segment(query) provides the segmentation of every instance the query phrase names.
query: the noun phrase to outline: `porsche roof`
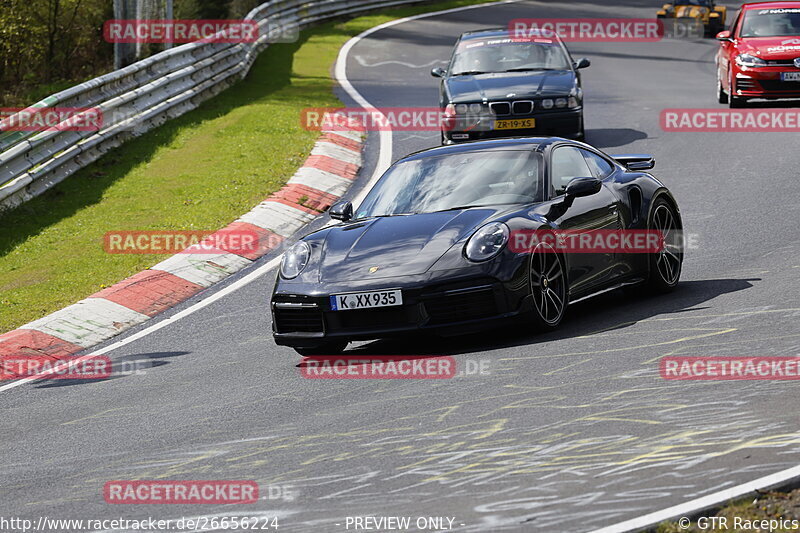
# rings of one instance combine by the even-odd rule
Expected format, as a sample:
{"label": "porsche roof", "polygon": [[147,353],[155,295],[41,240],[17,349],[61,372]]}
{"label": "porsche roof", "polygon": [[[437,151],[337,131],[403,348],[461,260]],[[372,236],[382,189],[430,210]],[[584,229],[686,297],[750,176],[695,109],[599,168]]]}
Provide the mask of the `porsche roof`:
{"label": "porsche roof", "polygon": [[566,141],[573,142],[559,137],[519,137],[515,138],[506,138],[465,142],[457,144],[426,149],[410,154],[397,161],[406,161],[424,158],[429,156],[463,152],[487,150],[511,150],[516,149],[529,150],[533,149],[541,151],[548,146],[556,142]]}

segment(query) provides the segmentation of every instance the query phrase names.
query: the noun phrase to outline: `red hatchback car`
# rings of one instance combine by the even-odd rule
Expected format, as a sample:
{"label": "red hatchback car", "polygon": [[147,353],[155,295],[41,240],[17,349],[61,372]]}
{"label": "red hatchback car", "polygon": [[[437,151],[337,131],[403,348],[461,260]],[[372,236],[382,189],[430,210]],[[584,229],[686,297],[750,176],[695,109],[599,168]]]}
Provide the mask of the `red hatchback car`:
{"label": "red hatchback car", "polygon": [[800,98],[800,1],[774,1],[747,4],[743,5],[729,31],[720,32],[717,37],[721,45],[716,57],[717,69],[717,93],[719,103],[729,103],[730,107],[741,107],[748,99],[757,98],[775,99],[780,98]]}

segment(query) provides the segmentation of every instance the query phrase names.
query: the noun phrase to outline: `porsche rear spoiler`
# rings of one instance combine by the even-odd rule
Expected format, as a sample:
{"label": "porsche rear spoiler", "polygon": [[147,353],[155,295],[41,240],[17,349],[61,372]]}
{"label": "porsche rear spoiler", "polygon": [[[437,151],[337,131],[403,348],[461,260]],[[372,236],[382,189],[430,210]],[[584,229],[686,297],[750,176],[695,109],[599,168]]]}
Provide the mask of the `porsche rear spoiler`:
{"label": "porsche rear spoiler", "polygon": [[641,171],[653,169],[655,165],[655,161],[653,155],[641,154],[623,154],[612,156],[614,160],[631,170],[637,171]]}

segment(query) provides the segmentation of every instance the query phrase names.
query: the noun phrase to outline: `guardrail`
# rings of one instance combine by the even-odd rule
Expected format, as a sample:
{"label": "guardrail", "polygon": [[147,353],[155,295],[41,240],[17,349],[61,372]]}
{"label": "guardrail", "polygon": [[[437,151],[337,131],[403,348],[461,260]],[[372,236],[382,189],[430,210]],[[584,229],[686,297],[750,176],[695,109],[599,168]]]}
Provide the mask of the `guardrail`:
{"label": "guardrail", "polygon": [[103,115],[102,129],[95,131],[58,130],[35,132],[10,131],[0,134],[0,210],[12,208],[40,194],[124,142],[192,109],[237,81],[245,77],[256,58],[270,43],[285,39],[286,35],[315,23],[380,8],[416,3],[421,0],[271,0],[253,9],[245,18],[259,22],[259,39],[253,43],[190,43],[166,50],[122,69],[114,71],[53,95],[35,104],[31,108],[73,107],[98,109]]}

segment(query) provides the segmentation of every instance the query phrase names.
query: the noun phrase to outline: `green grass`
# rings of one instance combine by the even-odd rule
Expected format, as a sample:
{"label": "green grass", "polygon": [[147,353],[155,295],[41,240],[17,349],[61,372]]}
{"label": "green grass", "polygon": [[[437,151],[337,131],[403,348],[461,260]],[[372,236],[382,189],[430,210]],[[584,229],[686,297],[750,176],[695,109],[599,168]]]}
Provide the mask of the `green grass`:
{"label": "green grass", "polygon": [[[800,519],[797,511],[800,498],[800,491],[796,490],[789,493],[772,492],[730,503],[711,516],[716,517],[715,522],[707,518],[691,520],[687,527],[676,522],[665,522],[656,527],[655,533],[752,533],[760,531],[769,531],[773,533],[788,533],[797,529],[792,529],[790,521]],[[753,522],[770,521],[777,527],[764,529],[753,527]],[[779,527],[783,518],[788,528]]]}
{"label": "green grass", "polygon": [[334,95],[330,72],[340,47],[351,37],[377,24],[416,13],[480,3],[486,0],[459,0],[391,10],[343,22],[331,23],[302,32],[299,42],[273,45],[259,56],[247,78],[210,100],[197,109],[123,145],[40,196],[0,216],[0,332],[7,331],[59,309],[163,260],[167,256],[106,254],[101,246],[104,233],[116,230],[213,230],[228,224],[282,186],[306,158],[318,134],[301,128],[299,118],[302,108],[342,105]]}

